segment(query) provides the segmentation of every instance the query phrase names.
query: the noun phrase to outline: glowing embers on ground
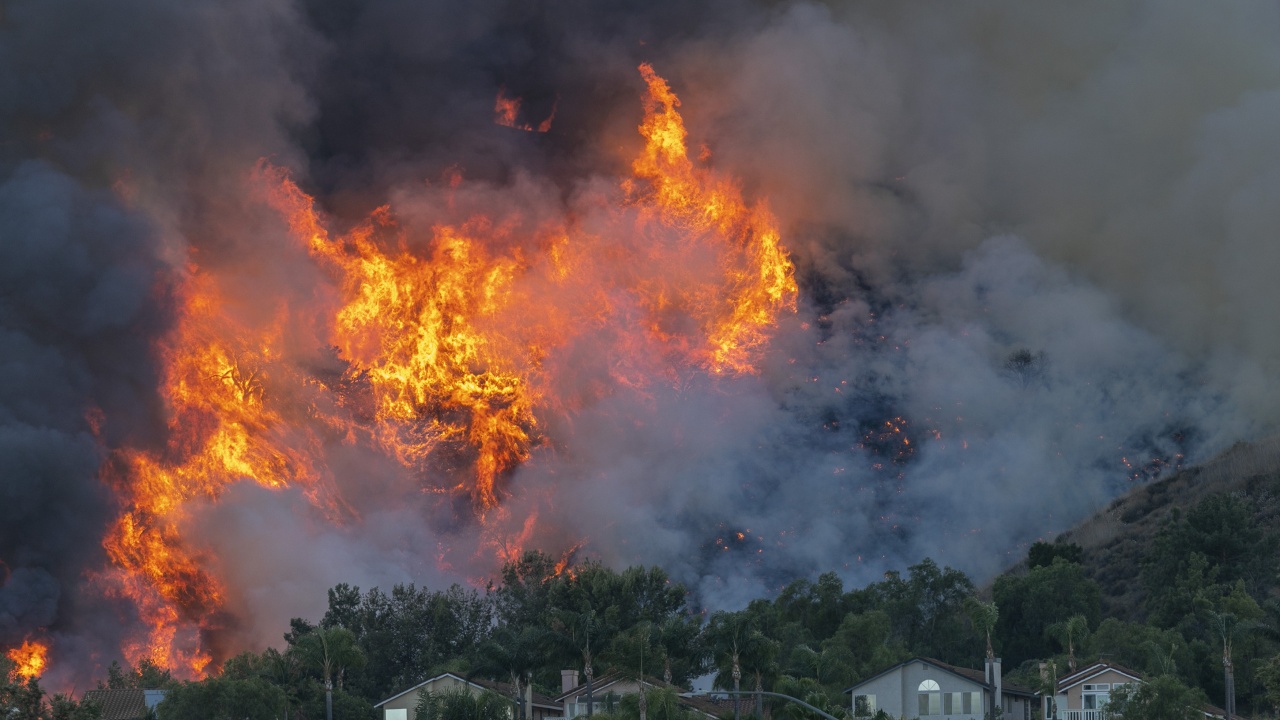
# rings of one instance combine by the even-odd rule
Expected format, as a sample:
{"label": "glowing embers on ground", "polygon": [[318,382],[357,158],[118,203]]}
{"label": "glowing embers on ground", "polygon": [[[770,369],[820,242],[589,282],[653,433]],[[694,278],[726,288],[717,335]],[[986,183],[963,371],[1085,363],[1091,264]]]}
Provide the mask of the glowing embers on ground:
{"label": "glowing embers on ground", "polygon": [[38,677],[43,673],[47,663],[48,649],[46,645],[38,641],[27,639],[20,646],[10,649],[6,654],[7,658],[13,663],[12,673],[19,678],[26,679]]}
{"label": "glowing embers on ground", "polygon": [[[490,557],[517,557],[530,538],[536,511],[511,518],[502,505],[507,478],[547,436],[551,416],[568,416],[614,392],[671,382],[689,374],[750,374],[780,312],[793,311],[797,286],[773,220],[763,204],[748,205],[735,182],[689,159],[676,97],[648,65],[641,68],[648,91],[641,133],[646,141],[628,180],[606,185],[595,181],[574,206],[531,209],[501,189],[484,191],[493,206],[455,205],[449,187],[420,189],[429,196],[402,212],[388,205],[348,232],[332,232],[312,201],[281,169],[262,164],[253,184],[287,220],[291,234],[330,282],[310,296],[247,313],[220,269],[191,267],[181,290],[177,325],[161,348],[170,437],[162,449],[124,450],[111,459],[106,475],[124,508],[103,543],[114,566],[99,578],[106,592],[130,599],[149,630],[124,650],[133,665],[144,657],[187,676],[200,676],[212,660],[205,637],[222,629],[232,587],[225,587],[213,560],[184,533],[194,503],[215,503],[231,483],[251,482],[270,489],[298,487],[322,516],[338,522],[349,515],[328,476],[330,449],[354,445],[403,466],[404,487],[464,500],[472,508]],[[290,326],[321,316],[314,349],[283,340]],[[332,347],[334,370],[322,377],[296,354],[321,352]]]}

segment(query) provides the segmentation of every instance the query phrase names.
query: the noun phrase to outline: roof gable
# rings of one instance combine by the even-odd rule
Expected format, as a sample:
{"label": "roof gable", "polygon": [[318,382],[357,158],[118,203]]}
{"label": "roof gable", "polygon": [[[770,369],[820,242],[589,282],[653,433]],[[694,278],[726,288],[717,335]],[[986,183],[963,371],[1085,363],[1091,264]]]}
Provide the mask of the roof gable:
{"label": "roof gable", "polygon": [[1140,673],[1121,666],[1105,662],[1098,662],[1059,679],[1056,691],[1060,694],[1075,686],[1096,678],[1108,672],[1114,672],[1137,682],[1145,682],[1145,678]]}
{"label": "roof gable", "polygon": [[[616,673],[609,673],[598,678],[594,678],[591,683],[591,687],[593,696],[598,692],[618,683],[624,679],[622,676]],[[565,692],[564,692],[554,698],[555,702],[561,703],[572,698],[586,694],[587,687],[587,683],[583,683]]]}
{"label": "roof gable", "polygon": [[[514,688],[510,684],[479,678],[468,679],[451,672],[446,672],[428,679],[390,697],[373,706],[377,708],[415,691],[420,691],[425,687],[445,678],[449,678],[482,691],[494,692],[504,697],[512,697]],[[555,709],[559,707],[554,699],[532,692],[532,705]]]}
{"label": "roof gable", "polygon": [[915,657],[892,666],[847,688],[843,692],[847,694],[851,693],[858,688],[882,677],[914,663],[919,663],[930,666],[969,682],[985,687],[988,687],[983,678],[984,674],[980,671],[956,667],[931,658]]}

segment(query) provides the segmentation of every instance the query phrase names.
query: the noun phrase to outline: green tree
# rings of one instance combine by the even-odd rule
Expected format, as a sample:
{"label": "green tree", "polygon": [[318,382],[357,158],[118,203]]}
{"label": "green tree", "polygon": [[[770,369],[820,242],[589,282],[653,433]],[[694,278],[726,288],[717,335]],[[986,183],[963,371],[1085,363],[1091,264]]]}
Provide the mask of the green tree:
{"label": "green tree", "polygon": [[1029,659],[1044,656],[1044,639],[1047,628],[1055,623],[1067,620],[1074,615],[1083,615],[1092,627],[1100,618],[1101,594],[1097,583],[1086,577],[1081,566],[1057,558],[1051,566],[1033,568],[1024,576],[1005,575],[997,579],[993,589],[994,600],[1001,610],[997,626],[997,635],[1003,639],[1002,648],[1005,662],[1015,666]]}
{"label": "green tree", "polygon": [[1121,688],[1112,692],[1108,708],[1111,715],[1129,720],[1197,720],[1204,717],[1200,709],[1206,702],[1202,692],[1189,688],[1173,675],[1161,675],[1145,683]]}
{"label": "green tree", "polygon": [[[364,667],[347,668],[339,679],[340,685],[365,697],[381,698],[394,689],[416,684],[430,675],[434,669],[451,660],[468,656],[487,637],[494,620],[493,599],[455,585],[441,592],[409,584],[397,584],[387,593],[376,587],[361,595],[358,587],[340,584],[328,591],[329,606],[319,628],[345,628],[353,633],[366,658]],[[310,630],[303,628],[294,630],[294,644]]]}
{"label": "green tree", "polygon": [[1141,580],[1147,592],[1147,609],[1152,621],[1164,627],[1171,627],[1193,612],[1196,598],[1201,593],[1222,594],[1208,588],[1216,583],[1228,588],[1241,580],[1251,594],[1258,595],[1276,584],[1280,563],[1277,554],[1277,534],[1264,531],[1257,517],[1257,509],[1252,500],[1238,494],[1218,493],[1207,497],[1184,514],[1176,508],[1162,524],[1142,565]]}
{"label": "green tree", "polygon": [[1059,542],[1049,543],[1038,541],[1032,544],[1028,552],[1028,567],[1031,568],[1051,566],[1056,558],[1061,558],[1071,563],[1079,564],[1082,560],[1083,550],[1080,546],[1074,543]]}
{"label": "green tree", "polygon": [[[118,661],[113,661],[108,668],[108,677],[105,687],[113,689],[162,689],[174,685],[170,670],[157,665],[147,658],[142,658],[136,668],[121,666]],[[99,682],[99,688],[104,686]]]}
{"label": "green tree", "polygon": [[[850,715],[850,708],[845,706],[843,696],[836,696],[820,682],[812,678],[798,678],[790,676],[781,676],[777,681],[773,691],[799,699],[829,714],[839,717]],[[823,720],[822,716],[796,703],[783,699],[771,699],[770,706],[772,717],[788,720]]]}
{"label": "green tree", "polygon": [[99,720],[102,715],[102,708],[95,702],[83,699],[78,701],[65,694],[55,694],[49,698],[47,716],[49,720]]}
{"label": "green tree", "polygon": [[525,688],[529,685],[531,676],[539,667],[549,648],[550,638],[548,632],[539,626],[516,627],[505,625],[496,629],[488,640],[475,650],[473,672],[509,679],[514,693],[512,700],[518,709],[518,720],[525,720],[527,709],[524,702]]}
{"label": "green tree", "polygon": [[497,615],[501,623],[514,626],[525,626],[546,623],[550,615],[553,585],[558,576],[555,558],[538,551],[527,551],[517,561],[505,563],[500,573],[500,583],[491,589]]}
{"label": "green tree", "polygon": [[967,615],[964,608],[965,599],[974,594],[975,589],[971,580],[963,573],[949,567],[939,568],[935,562],[927,558],[908,569],[907,579],[896,572],[886,573],[886,579],[869,587],[875,608],[884,610],[894,622],[894,636],[911,654],[935,657],[948,662],[960,662],[968,656],[966,649],[969,638]]}
{"label": "green tree", "polygon": [[183,683],[169,689],[164,699],[156,708],[159,720],[269,720],[277,720],[286,709],[288,701],[283,691],[262,678],[236,679],[218,676],[195,682]]}
{"label": "green tree", "polygon": [[707,659],[707,651],[703,642],[700,618],[686,614],[674,614],[655,624],[654,629],[655,641],[661,652],[662,666],[662,678],[666,683],[686,686],[690,678],[705,673],[708,668]]}
{"label": "green tree", "polygon": [[782,590],[775,602],[783,621],[799,623],[808,633],[810,638],[826,638],[834,634],[850,609],[844,593],[843,584],[836,573],[825,573],[819,576],[816,583],[803,579],[794,581]]}
{"label": "green tree", "polygon": [[356,642],[355,636],[350,630],[340,627],[319,628],[301,637],[294,648],[304,666],[318,672],[325,688],[326,719],[332,720],[332,696],[335,678],[337,678],[340,690],[344,669],[349,668],[358,668],[363,666],[366,660],[363,653]]}
{"label": "green tree", "polygon": [[1266,701],[1271,705],[1273,712],[1280,714],[1280,653],[1264,663],[1257,673],[1258,678],[1264,689]]}
{"label": "green tree", "polygon": [[[850,613],[845,616],[834,635],[823,643],[823,652],[833,652],[838,646],[841,655],[832,657],[830,662],[835,663],[837,657],[843,657],[849,668],[848,674],[840,682],[868,676],[872,673],[908,658],[910,654],[901,645],[892,642],[892,621],[884,610],[869,610],[861,613]],[[825,680],[818,678],[826,684],[835,679]]]}
{"label": "green tree", "polygon": [[1158,628],[1150,625],[1122,621],[1115,618],[1107,618],[1084,640],[1085,657],[1092,659],[1105,653],[1108,660],[1143,672],[1148,675],[1177,674],[1178,668],[1189,669],[1194,661],[1189,653],[1187,641],[1178,630]]}

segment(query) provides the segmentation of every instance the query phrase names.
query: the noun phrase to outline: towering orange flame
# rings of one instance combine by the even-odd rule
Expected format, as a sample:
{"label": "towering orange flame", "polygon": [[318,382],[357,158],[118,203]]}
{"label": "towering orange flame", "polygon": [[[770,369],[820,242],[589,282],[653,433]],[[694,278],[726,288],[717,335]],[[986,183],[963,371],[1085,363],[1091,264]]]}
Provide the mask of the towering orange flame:
{"label": "towering orange flame", "polygon": [[[639,69],[649,89],[641,131],[646,145],[632,165],[634,176],[588,203],[590,207],[552,220],[535,219],[515,207],[474,213],[425,227],[385,206],[348,233],[332,234],[311,200],[281,169],[261,164],[255,182],[266,185],[268,202],[287,218],[291,233],[333,283],[311,307],[247,311],[222,275],[192,265],[182,289],[179,321],[161,348],[170,437],[162,450],[126,450],[113,458],[106,478],[123,499],[124,510],[103,542],[114,566],[101,577],[107,591],[131,599],[150,630],[124,649],[130,663],[145,658],[188,676],[201,676],[213,659],[204,636],[222,629],[228,593],[211,558],[183,533],[194,501],[213,502],[234,482],[252,482],[269,489],[300,487],[311,503],[334,522],[350,515],[328,478],[328,449],[342,444],[369,447],[406,467],[405,480],[429,491],[468,498],[496,557],[516,557],[532,535],[536,512],[512,519],[502,506],[507,477],[543,442],[548,416],[568,413],[612,391],[607,383],[572,398],[561,393],[574,371],[566,349],[590,344],[607,361],[609,380],[618,387],[637,387],[692,371],[723,375],[750,373],[779,313],[794,309],[797,285],[772,217],[762,203],[748,205],[736,183],[689,159],[678,99],[646,64]],[[320,314],[325,318],[322,342],[336,352],[341,380],[320,379],[292,358],[283,338],[291,322]]]}
{"label": "towering orange flame", "polygon": [[22,645],[8,651],[7,657],[14,664],[13,673],[17,676],[24,679],[39,677],[46,667],[48,650],[47,646],[39,642],[27,639]]}

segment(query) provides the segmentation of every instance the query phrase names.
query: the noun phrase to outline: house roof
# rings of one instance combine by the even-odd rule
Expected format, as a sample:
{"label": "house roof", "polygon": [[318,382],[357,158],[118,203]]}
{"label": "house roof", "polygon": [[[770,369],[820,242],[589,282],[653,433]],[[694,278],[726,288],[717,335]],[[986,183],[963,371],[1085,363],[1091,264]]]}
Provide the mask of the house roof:
{"label": "house roof", "polygon": [[141,689],[100,689],[85,691],[84,699],[94,702],[102,708],[101,720],[137,720],[143,717],[147,708],[145,691]]}
{"label": "house roof", "polygon": [[1094,678],[1108,671],[1113,671],[1135,680],[1145,682],[1145,678],[1138,672],[1113,663],[1103,662],[1097,662],[1059,679],[1056,690],[1060,694],[1070,688]]}
{"label": "house roof", "polygon": [[[609,673],[593,679],[591,685],[593,695],[597,692],[617,683],[624,678],[618,673]],[[555,697],[554,702],[561,703],[571,698],[585,693],[588,685],[584,682],[575,687]]]}
{"label": "house roof", "polygon": [[[933,658],[923,657],[915,657],[887,668],[845,689],[843,693],[848,694],[865,684],[907,665],[918,662],[928,665],[986,688],[990,687],[986,680],[984,671],[961,667],[952,665]],[[1001,691],[1006,694],[1035,697],[1036,693],[1031,689],[1012,683],[1001,681]]]}
{"label": "house roof", "polygon": [[[450,677],[458,681],[483,690],[489,690],[508,698],[514,696],[514,688],[512,684],[480,678],[468,678],[452,673],[443,673],[423,681],[378,703],[374,707],[380,707],[405,695],[416,691],[436,681],[446,677]],[[561,709],[560,705],[553,699],[533,691],[532,696],[532,705],[555,710]]]}
{"label": "house roof", "polygon": [[[707,698],[686,696],[684,689],[656,678],[646,676],[637,680],[627,678],[619,673],[610,673],[593,679],[592,692],[594,697],[596,693],[607,694],[609,688],[621,682],[631,680],[651,688],[665,688],[674,690],[678,695],[680,704],[709,717],[717,717],[726,709],[714,700]],[[585,694],[587,683],[583,683],[556,697],[554,702],[563,703]]]}

